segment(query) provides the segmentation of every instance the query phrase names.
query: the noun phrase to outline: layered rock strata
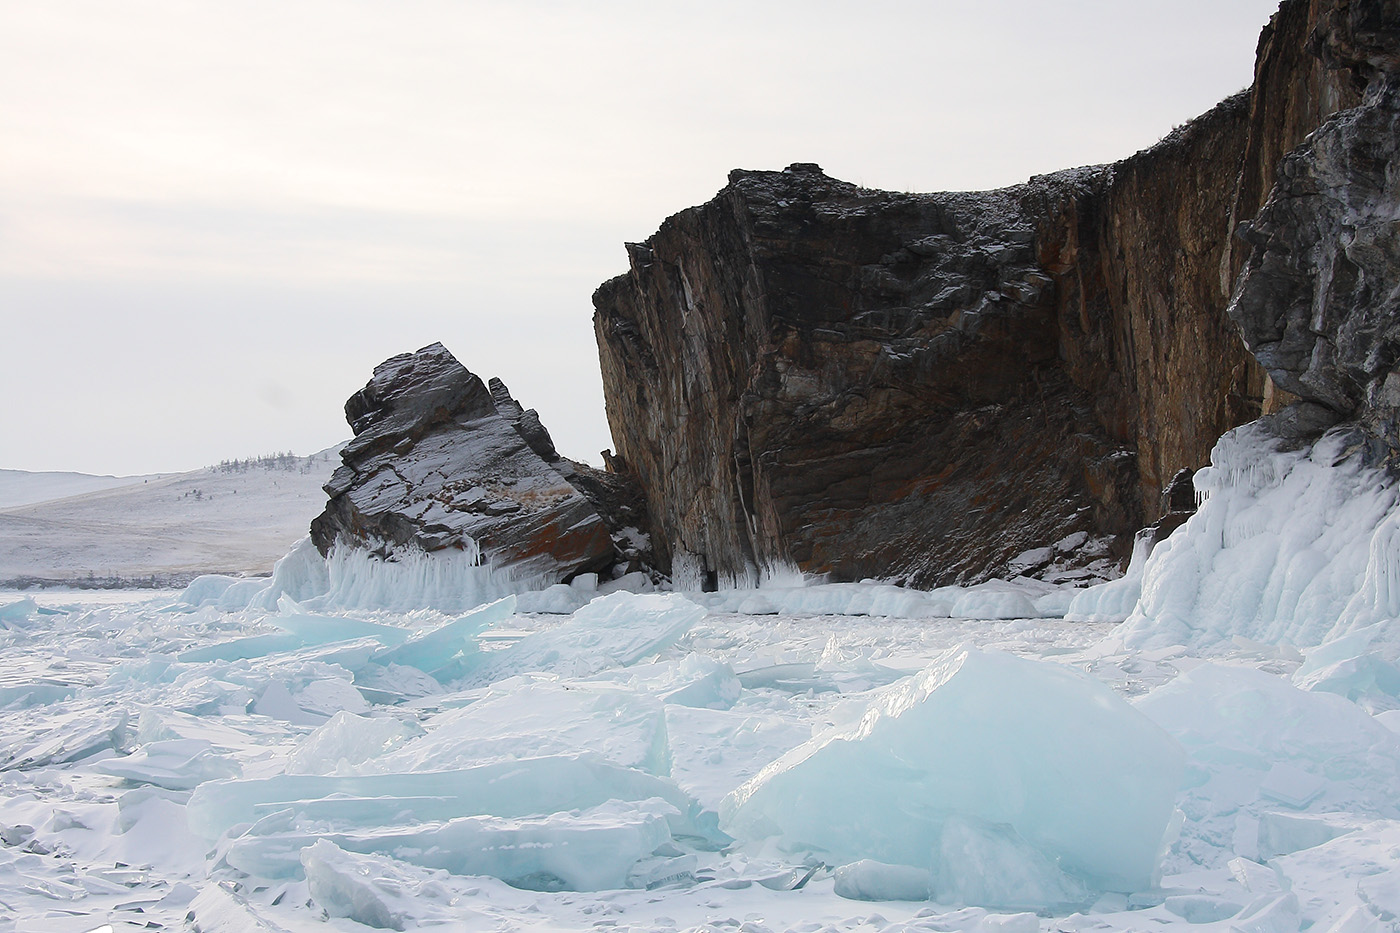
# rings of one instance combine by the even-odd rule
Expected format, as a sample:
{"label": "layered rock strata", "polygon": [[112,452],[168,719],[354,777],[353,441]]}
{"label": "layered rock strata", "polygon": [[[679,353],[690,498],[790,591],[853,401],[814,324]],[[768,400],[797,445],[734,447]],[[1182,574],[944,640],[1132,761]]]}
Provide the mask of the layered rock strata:
{"label": "layered rock strata", "polygon": [[[1252,244],[1231,237],[1239,223],[1254,218],[1275,184],[1278,161],[1335,112],[1361,102],[1352,60],[1373,63],[1390,40],[1367,12],[1384,4],[1288,0],[1261,35],[1254,85],[1142,153],[1115,165],[1056,173],[995,192],[913,195],[859,189],[800,163],[783,172],[736,172],[713,201],[673,216],[646,242],[627,246],[631,269],[594,293],[595,321],[610,423],[618,452],[640,478],[657,535],[658,556],[684,577],[747,582],[768,565],[789,564],[838,579],[891,576],[918,585],[970,582],[1008,571],[1023,552],[1086,532],[1081,564],[1102,560],[1106,541],[1122,557],[1133,530],[1159,516],[1161,490],[1178,470],[1202,465],[1219,434],[1285,401],[1240,338],[1225,309]],[[1296,394],[1302,383],[1281,377],[1280,385]],[[1362,380],[1362,394],[1389,391]]]}
{"label": "layered rock strata", "polygon": [[439,343],[415,352],[394,357],[376,367],[371,381],[346,402],[346,417],[355,435],[341,453],[343,464],[324,488],[330,497],[324,512],[311,524],[312,539],[324,555],[334,546],[361,547],[391,558],[398,549],[414,548],[429,552],[455,548],[479,555],[485,562],[532,580],[564,581],[580,572],[639,568],[646,560],[645,518],[638,493],[625,477],[606,474],[561,458],[534,410],[523,410],[497,378],[488,386],[464,367]]}
{"label": "layered rock strata", "polygon": [[715,202],[673,217],[647,245],[631,247],[632,273],[603,286],[594,297],[610,421],[622,455],[636,471],[680,573],[747,582],[766,564],[786,563],[847,578],[896,575],[920,584],[974,574],[1024,549],[1091,528],[1129,529],[1136,520],[1132,451],[1098,423],[1093,398],[1071,382],[1058,358],[1054,283],[1036,259],[1036,230],[1019,191],[929,196],[866,191],[800,164],[784,172],[737,172]]}

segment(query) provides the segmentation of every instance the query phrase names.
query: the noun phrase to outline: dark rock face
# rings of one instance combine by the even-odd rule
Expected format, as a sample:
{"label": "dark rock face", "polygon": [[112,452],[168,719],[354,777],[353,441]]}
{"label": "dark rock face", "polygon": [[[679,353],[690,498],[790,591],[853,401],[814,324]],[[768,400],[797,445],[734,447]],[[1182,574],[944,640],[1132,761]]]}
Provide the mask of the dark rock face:
{"label": "dark rock face", "polygon": [[1161,496],[1161,516],[1151,525],[1139,532],[1136,541],[1149,541],[1149,550],[1168,537],[1197,511],[1198,506],[1193,481],[1194,471],[1188,468],[1180,470],[1167,485]]}
{"label": "dark rock face", "polygon": [[[525,576],[561,580],[583,571],[604,571],[626,559],[613,539],[614,530],[634,561],[642,562],[638,541],[645,547],[645,524],[636,529],[637,515],[628,513],[628,497],[637,495],[625,477],[602,475],[559,457],[534,410],[525,411],[496,378],[489,389],[438,343],[414,353],[394,357],[377,366],[370,382],[346,402],[346,415],[355,436],[342,453],[342,464],[325,488],[330,497],[324,513],[312,522],[312,538],[324,555],[336,544],[368,548],[390,556],[397,548],[414,547],[430,552],[453,548],[479,554],[497,567],[510,567]],[[578,486],[572,480],[582,469],[590,474]],[[599,502],[613,519],[612,525],[599,512]],[[580,490],[585,485],[596,490],[593,496]]]}
{"label": "dark rock face", "polygon": [[[1035,230],[1019,191],[929,196],[866,191],[799,164],[784,172],[737,172],[715,202],[673,217],[645,247],[632,247],[633,272],[600,288],[594,298],[610,420],[623,457],[634,466],[680,571],[747,581],[764,565],[784,561],[846,579],[894,575],[922,585],[970,575],[1032,546],[1096,527],[1134,528],[1132,453],[1095,421],[1093,399],[1070,381],[1058,360],[1053,282],[1036,261]],[[1005,469],[1010,454],[1020,469]]]}
{"label": "dark rock face", "polygon": [[1248,344],[1277,384],[1300,397],[1328,408],[1340,419],[1356,419],[1393,449],[1400,449],[1400,228],[1400,50],[1400,4],[1355,4],[1333,11],[1317,42],[1328,62],[1366,88],[1360,105],[1336,114],[1281,163],[1279,180],[1257,218],[1242,231],[1253,247],[1229,310]]}
{"label": "dark rock face", "polygon": [[[1338,109],[1360,101],[1355,79],[1322,63],[1364,49],[1369,68],[1384,68],[1388,37],[1358,3],[1288,0],[1261,36],[1255,85],[1140,154],[1111,166],[1061,172],[995,192],[913,195],[859,189],[799,163],[782,172],[735,172],[715,200],[670,217],[647,243],[627,245],[631,270],[594,293],[596,328],[613,440],[645,489],[661,562],[673,561],[679,574],[745,581],[765,565],[788,562],[835,578],[898,577],[916,585],[970,582],[1008,571],[1019,553],[1087,532],[1082,564],[1102,559],[1106,540],[1123,556],[1135,529],[1161,515],[1160,493],[1177,471],[1202,465],[1219,434],[1287,402],[1245,347],[1225,310],[1249,245],[1231,238],[1236,224],[1254,217],[1275,184],[1277,162]],[[1333,33],[1359,19],[1368,25],[1348,38]]]}

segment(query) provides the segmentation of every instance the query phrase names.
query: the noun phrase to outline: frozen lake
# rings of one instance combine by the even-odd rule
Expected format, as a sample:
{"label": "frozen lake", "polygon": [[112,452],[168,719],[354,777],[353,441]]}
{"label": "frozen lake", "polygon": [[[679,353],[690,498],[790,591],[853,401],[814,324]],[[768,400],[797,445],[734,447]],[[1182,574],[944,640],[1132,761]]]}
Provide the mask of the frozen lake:
{"label": "frozen lake", "polygon": [[[976,620],[725,610],[735,599],[709,594],[612,594],[570,615],[513,612],[510,600],[472,613],[278,609],[226,611],[183,604],[171,591],[1,592],[0,930],[303,930],[437,927],[466,930],[873,930],[1000,931],[1187,928],[1257,931],[1393,929],[1400,902],[1400,714],[1293,686],[1303,654],[1253,643],[1129,651],[1113,640],[1114,624],[1041,619]],[[1159,879],[1116,881],[1103,853],[1157,849],[1163,829],[1168,841]],[[1170,780],[1162,826],[1130,827],[1155,780]],[[819,837],[844,819],[859,820],[861,840]],[[918,867],[877,857],[912,847],[930,850]]]}

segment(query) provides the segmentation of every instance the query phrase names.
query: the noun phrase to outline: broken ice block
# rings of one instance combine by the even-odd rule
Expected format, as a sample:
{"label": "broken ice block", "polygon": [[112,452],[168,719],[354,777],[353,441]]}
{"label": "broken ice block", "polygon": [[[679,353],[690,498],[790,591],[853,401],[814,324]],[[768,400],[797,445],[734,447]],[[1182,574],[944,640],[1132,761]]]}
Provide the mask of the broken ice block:
{"label": "broken ice block", "polygon": [[0,626],[15,628],[21,627],[32,615],[38,612],[39,608],[36,602],[31,597],[24,597],[16,601],[0,606]]}
{"label": "broken ice block", "polygon": [[1231,919],[1229,927],[1232,933],[1296,933],[1300,927],[1299,904],[1297,896],[1291,893],[1283,893],[1273,896],[1259,898]]}
{"label": "broken ice block", "polygon": [[1333,694],[1300,690],[1278,675],[1245,667],[1203,664],[1138,699],[1135,705],[1185,745],[1198,778],[1186,791],[1197,811],[1227,814],[1255,804],[1260,796],[1296,807],[1345,806],[1358,814],[1392,815],[1400,763],[1400,738],[1355,704]]}
{"label": "broken ice block", "polygon": [[725,796],[785,753],[812,738],[812,726],[806,719],[760,709],[719,710],[669,705],[665,709],[665,735],[669,746],[670,778],[708,809],[715,810]]}
{"label": "broken ice block", "polygon": [[410,630],[401,627],[384,625],[345,617],[314,615],[297,611],[287,615],[270,616],[265,619],[268,623],[296,636],[307,646],[313,646],[368,637],[372,637],[387,646],[401,645],[409,638]]}
{"label": "broken ice block", "polygon": [[[830,730],[785,755],[725,799],[721,806],[721,828],[743,840],[779,835],[785,848],[816,850],[822,859],[849,862],[867,858],[939,871],[946,824],[954,816],[1008,829],[1047,859],[1096,889],[1129,892],[1150,886],[1183,767],[1183,751],[1175,741],[1102,684],[1060,665],[961,647],[946,652],[922,673],[884,691],[855,728]],[[1034,901],[1036,885],[1028,884],[1024,893]]]}
{"label": "broken ice block", "polygon": [[45,765],[77,761],[102,751],[122,749],[128,738],[128,715],[125,710],[117,709],[95,718],[87,711],[72,712],[66,711],[46,717],[49,726],[34,739],[22,742],[7,755],[0,753],[0,770],[33,768]]}
{"label": "broken ice block", "polygon": [[703,836],[703,830],[694,822],[700,807],[670,781],[590,756],[556,756],[498,762],[454,771],[354,776],[283,775],[259,780],[205,782],[195,790],[186,810],[191,831],[213,840],[235,825],[252,822],[284,808],[314,818],[368,826],[406,820],[446,820],[467,815],[491,815],[511,818],[595,806],[609,800],[639,800],[661,797],[679,812],[673,831]]}
{"label": "broken ice block", "polygon": [[181,663],[201,663],[215,661],[233,661],[254,659],[281,652],[295,650],[304,646],[302,638],[290,633],[268,633],[241,638],[188,650],[177,656]]}
{"label": "broken ice block", "polygon": [[376,653],[370,660],[386,667],[392,664],[412,667],[430,673],[445,669],[449,662],[460,653],[476,651],[476,637],[483,631],[510,617],[516,610],[516,596],[509,596],[478,608],[432,631],[412,637],[398,645]]}
{"label": "broken ice block", "polygon": [[174,739],[148,743],[130,755],[101,761],[94,766],[95,770],[139,784],[150,784],[173,790],[190,790],[205,781],[239,776],[241,770],[235,761],[214,753],[208,741],[197,739]]}
{"label": "broken ice block", "polygon": [[1227,863],[1229,869],[1236,880],[1250,893],[1258,895],[1275,895],[1282,892],[1286,883],[1276,868],[1261,864],[1255,861],[1238,856]]}
{"label": "broken ice block", "polygon": [[705,615],[707,611],[679,594],[636,594],[620,591],[593,600],[557,629],[530,634],[509,648],[491,654],[472,675],[472,679],[485,684],[517,674],[541,671],[558,671],[570,676],[584,676],[614,667],[630,665],[671,646]]}
{"label": "broken ice block", "polygon": [[1164,908],[1170,913],[1182,918],[1191,924],[1213,923],[1233,917],[1243,909],[1241,904],[1222,898],[1202,894],[1168,895],[1163,902]]}
{"label": "broken ice block", "polygon": [[1002,909],[1066,908],[1093,900],[1084,885],[1064,872],[1049,858],[1029,843],[1012,827],[962,815],[952,815],[944,821],[934,861],[937,868],[933,881],[933,897],[940,902],[973,905]]}
{"label": "broken ice block", "polygon": [[741,695],[742,687],[730,665],[696,654],[690,654],[676,665],[676,679],[690,681],[663,694],[661,698],[664,703],[697,708],[730,709]]}
{"label": "broken ice block", "polygon": [[[1385,656],[1391,652],[1386,643],[1394,639],[1392,622],[1386,621],[1361,628],[1308,650],[1304,661],[1293,676],[1293,682],[1304,689],[1334,693],[1354,701],[1360,701],[1377,697],[1393,698],[1400,697],[1400,669]],[[1393,704],[1389,700],[1382,703],[1382,708]]]}
{"label": "broken ice block", "polygon": [[329,774],[340,773],[398,748],[410,738],[423,733],[420,727],[391,718],[371,718],[340,710],[304,739],[290,757],[286,769],[288,774]]}
{"label": "broken ice block", "polygon": [[536,890],[590,891],[624,887],[632,867],[671,839],[666,811],[673,808],[660,799],[630,803],[610,801],[579,812],[559,812],[537,817],[513,818],[466,816],[440,823],[376,825],[343,832],[289,830],[258,834],[257,827],[233,842],[226,855],[228,865],[246,873],[271,878],[295,876],[303,871],[301,853],[319,840],[328,840],[345,851],[384,854],[421,867],[442,869],[458,875],[491,875],[516,886]]}
{"label": "broken ice block", "polygon": [[440,923],[455,919],[445,906],[434,903],[434,894],[451,893],[441,880],[447,877],[443,872],[425,869],[385,856],[347,852],[328,840],[321,839],[301,850],[300,857],[311,897],[332,917],[347,918],[370,927],[399,930],[424,922]]}
{"label": "broken ice block", "polygon": [[932,878],[928,870],[901,865],[892,865],[866,859],[838,867],[834,873],[834,890],[837,895],[849,899],[871,901],[888,901],[893,900],[920,901],[929,899],[932,891]]}
{"label": "broken ice block", "polygon": [[37,705],[47,705],[71,698],[77,688],[77,684],[68,684],[45,681],[32,682],[0,686],[0,708],[18,704],[21,709]]}
{"label": "broken ice block", "polygon": [[1268,812],[1259,817],[1258,852],[1261,859],[1266,860],[1321,845],[1354,828],[1346,823],[1344,819],[1336,817],[1332,819]]}
{"label": "broken ice block", "polygon": [[1326,787],[1326,779],[1303,770],[1293,765],[1283,762],[1274,764],[1260,785],[1260,791],[1262,795],[1296,808],[1306,807],[1310,802],[1320,796]]}
{"label": "broken ice block", "polygon": [[617,764],[661,774],[666,774],[663,705],[659,700],[613,684],[571,681],[566,683],[539,682],[489,695],[463,708],[440,713],[425,723],[428,732],[370,765],[377,772],[403,772],[451,769],[495,760],[539,757],[544,755],[592,752]]}

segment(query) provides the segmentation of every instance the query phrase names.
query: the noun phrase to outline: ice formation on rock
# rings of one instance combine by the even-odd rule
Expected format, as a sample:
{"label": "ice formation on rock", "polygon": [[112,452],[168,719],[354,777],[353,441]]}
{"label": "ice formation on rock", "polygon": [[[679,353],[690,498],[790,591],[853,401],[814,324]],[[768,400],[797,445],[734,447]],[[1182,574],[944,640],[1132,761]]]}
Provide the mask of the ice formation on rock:
{"label": "ice formation on rock", "polygon": [[[1195,482],[1204,499],[1198,512],[1177,532],[1158,545],[1142,569],[1141,600],[1133,607],[1120,636],[1131,647],[1152,648],[1178,644],[1209,650],[1239,636],[1260,642],[1310,648],[1400,615],[1400,516],[1395,485],[1370,465],[1371,452],[1363,435],[1354,429],[1337,429],[1304,449],[1285,449],[1263,421],[1234,430],[1221,438],[1212,455],[1212,465],[1197,472]],[[1376,637],[1370,648],[1389,660],[1400,658],[1400,636]]]}

